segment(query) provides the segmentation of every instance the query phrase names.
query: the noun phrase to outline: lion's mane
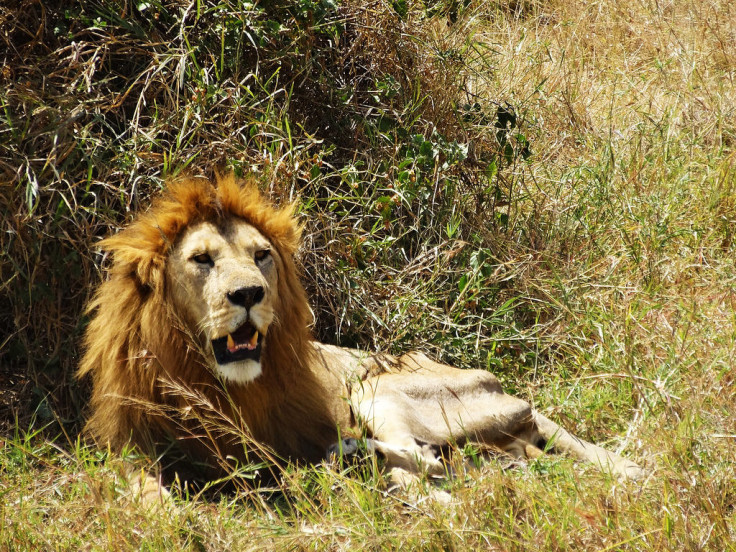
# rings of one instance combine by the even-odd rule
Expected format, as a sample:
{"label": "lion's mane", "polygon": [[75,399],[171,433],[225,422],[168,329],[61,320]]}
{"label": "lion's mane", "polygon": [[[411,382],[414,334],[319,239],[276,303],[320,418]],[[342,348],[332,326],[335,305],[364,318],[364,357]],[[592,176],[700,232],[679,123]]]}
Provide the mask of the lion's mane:
{"label": "lion's mane", "polygon": [[[335,423],[325,403],[324,391],[309,368],[314,355],[309,328],[311,312],[293,257],[300,243],[301,230],[294,218],[292,206],[277,208],[263,198],[254,184],[239,182],[231,176],[217,176],[214,183],[204,178],[184,178],[170,183],[165,193],[151,204],[151,208],[123,230],[102,242],[102,247],[113,256],[107,279],[99,287],[87,307],[91,317],[84,340],[85,351],[77,375],[91,377],[92,385],[88,430],[100,444],[108,444],[118,451],[130,442],[149,455],[161,454],[167,443],[176,442],[191,456],[245,459],[242,433],[269,446],[285,459],[316,461],[335,438]],[[276,320],[270,329],[262,358],[263,375],[246,385],[225,385],[208,369],[193,332],[182,324],[169,299],[165,275],[168,254],[182,231],[196,222],[221,219],[228,216],[240,217],[258,229],[276,248],[282,261],[278,267],[278,298],[275,306]]]}

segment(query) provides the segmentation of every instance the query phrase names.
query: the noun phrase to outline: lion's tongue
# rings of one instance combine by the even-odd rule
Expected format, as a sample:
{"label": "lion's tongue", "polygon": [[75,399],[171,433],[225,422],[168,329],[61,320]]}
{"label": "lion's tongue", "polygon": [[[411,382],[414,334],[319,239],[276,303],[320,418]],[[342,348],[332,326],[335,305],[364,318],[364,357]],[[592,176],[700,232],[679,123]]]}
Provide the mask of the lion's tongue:
{"label": "lion's tongue", "polygon": [[245,349],[249,350],[253,350],[257,347],[259,335],[259,332],[254,327],[247,323],[228,335],[227,338],[227,348],[230,353]]}

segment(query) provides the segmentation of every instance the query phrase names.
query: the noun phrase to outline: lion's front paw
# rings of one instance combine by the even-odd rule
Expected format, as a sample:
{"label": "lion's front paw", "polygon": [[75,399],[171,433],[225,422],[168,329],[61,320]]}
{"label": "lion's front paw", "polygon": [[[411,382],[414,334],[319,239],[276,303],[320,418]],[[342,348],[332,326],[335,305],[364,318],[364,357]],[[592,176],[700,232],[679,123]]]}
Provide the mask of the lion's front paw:
{"label": "lion's front paw", "polygon": [[375,452],[375,448],[371,439],[363,440],[352,438],[345,438],[329,446],[325,455],[328,460],[351,460],[364,457],[367,454],[371,454]]}

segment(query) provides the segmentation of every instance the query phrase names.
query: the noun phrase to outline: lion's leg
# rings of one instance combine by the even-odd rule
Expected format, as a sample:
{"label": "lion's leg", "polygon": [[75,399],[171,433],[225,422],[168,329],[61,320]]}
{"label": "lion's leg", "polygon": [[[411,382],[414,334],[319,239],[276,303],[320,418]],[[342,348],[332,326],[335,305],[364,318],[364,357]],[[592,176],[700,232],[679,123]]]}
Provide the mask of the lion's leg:
{"label": "lion's leg", "polygon": [[406,446],[400,446],[371,438],[360,440],[353,438],[346,438],[328,448],[327,458],[348,458],[365,454],[381,456],[385,462],[385,474],[389,493],[398,490],[409,490],[410,493],[419,491],[421,495],[444,504],[448,504],[452,502],[451,496],[448,492],[432,487],[421,486],[422,476],[443,478],[452,476],[451,467],[445,464],[441,447],[413,441]]}
{"label": "lion's leg", "polygon": [[412,473],[426,473],[432,475],[445,475],[445,468],[440,447],[417,441],[409,436],[403,436],[400,443],[383,441],[372,438],[368,438],[361,442],[354,438],[346,438],[328,448],[327,457],[347,457],[356,456],[363,452],[370,454],[378,454],[384,458],[389,469],[397,469]]}
{"label": "lion's leg", "polygon": [[553,421],[536,411],[533,411],[534,420],[539,436],[557,451],[591,463],[606,471],[631,479],[641,479],[647,472],[633,462],[601,447],[588,442],[575,436]]}

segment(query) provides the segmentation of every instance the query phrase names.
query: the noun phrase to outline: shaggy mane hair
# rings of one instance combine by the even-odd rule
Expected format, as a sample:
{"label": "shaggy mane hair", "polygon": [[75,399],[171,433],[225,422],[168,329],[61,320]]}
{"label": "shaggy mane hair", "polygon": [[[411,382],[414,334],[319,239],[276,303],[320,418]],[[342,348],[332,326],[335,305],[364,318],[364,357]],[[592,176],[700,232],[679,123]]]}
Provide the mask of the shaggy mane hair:
{"label": "shaggy mane hair", "polygon": [[[292,257],[300,243],[301,230],[293,216],[293,206],[277,208],[262,197],[254,183],[236,181],[232,175],[216,177],[215,182],[202,178],[185,178],[169,183],[167,191],[130,225],[101,244],[113,257],[108,279],[100,285],[88,307],[91,318],[84,340],[85,350],[77,376],[90,376],[92,381],[91,414],[86,428],[97,441],[118,450],[131,443],[155,459],[173,442],[189,456],[202,460],[231,456],[241,461],[248,459],[248,438],[269,446],[284,459],[318,461],[336,437],[336,423],[325,405],[324,391],[309,368],[314,354],[309,327],[312,315]],[[198,342],[192,329],[185,327],[170,301],[165,269],[170,251],[185,228],[201,221],[220,221],[228,217],[241,218],[258,229],[279,253],[276,315],[263,349],[261,377],[247,384],[225,384],[209,370],[202,352],[210,344]]]}

